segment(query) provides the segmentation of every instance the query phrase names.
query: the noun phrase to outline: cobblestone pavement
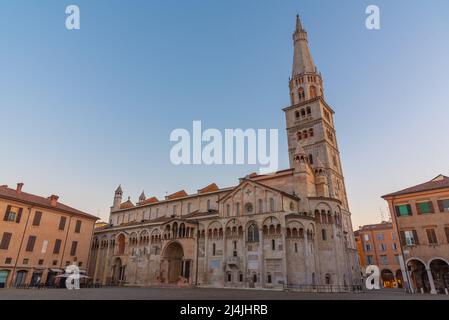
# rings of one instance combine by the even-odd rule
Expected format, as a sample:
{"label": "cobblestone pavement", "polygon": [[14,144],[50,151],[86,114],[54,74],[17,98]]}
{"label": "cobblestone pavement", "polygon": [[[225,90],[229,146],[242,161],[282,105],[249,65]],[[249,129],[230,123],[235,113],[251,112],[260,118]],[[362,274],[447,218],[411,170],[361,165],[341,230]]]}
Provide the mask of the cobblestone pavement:
{"label": "cobblestone pavement", "polygon": [[116,288],[103,288],[74,290],[58,289],[0,289],[0,300],[16,300],[20,299],[31,300],[103,300],[107,299],[118,300],[313,300],[317,299],[322,300],[363,300],[390,299],[397,300],[420,299],[438,299],[449,300],[449,296],[444,295],[414,294],[406,294],[402,291],[396,290],[386,290],[372,291],[360,293],[306,293],[248,289],[225,289],[203,288],[160,288],[152,287],[148,288],[124,287]]}

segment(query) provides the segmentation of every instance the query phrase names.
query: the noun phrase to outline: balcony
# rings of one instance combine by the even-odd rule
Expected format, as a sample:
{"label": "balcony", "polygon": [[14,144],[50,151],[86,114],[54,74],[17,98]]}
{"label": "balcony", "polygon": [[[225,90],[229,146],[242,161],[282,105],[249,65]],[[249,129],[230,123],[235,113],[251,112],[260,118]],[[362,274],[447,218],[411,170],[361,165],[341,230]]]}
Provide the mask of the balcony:
{"label": "balcony", "polygon": [[231,256],[233,257],[228,257],[227,260],[227,265],[231,265],[238,266],[240,261],[239,257],[237,256]]}

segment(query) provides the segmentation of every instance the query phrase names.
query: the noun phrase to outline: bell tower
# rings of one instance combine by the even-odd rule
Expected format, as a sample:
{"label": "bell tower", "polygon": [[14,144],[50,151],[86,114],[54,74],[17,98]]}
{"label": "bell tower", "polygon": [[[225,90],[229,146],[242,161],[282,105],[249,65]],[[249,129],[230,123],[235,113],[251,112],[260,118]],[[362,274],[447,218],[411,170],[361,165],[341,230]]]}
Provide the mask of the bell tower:
{"label": "bell tower", "polygon": [[293,34],[293,44],[294,48],[292,74],[289,80],[290,101],[291,105],[283,109],[285,113],[288,141],[290,168],[295,167],[295,151],[299,142],[309,159],[307,160],[313,168],[318,160],[322,170],[320,175],[321,183],[327,185],[329,197],[340,200],[344,209],[348,210],[348,204],[343,174],[340,159],[340,155],[336,138],[336,132],[333,120],[334,111],[326,102],[324,96],[324,89],[322,76],[318,71],[310,51],[307,32],[303,27],[299,16],[296,16],[296,29]]}

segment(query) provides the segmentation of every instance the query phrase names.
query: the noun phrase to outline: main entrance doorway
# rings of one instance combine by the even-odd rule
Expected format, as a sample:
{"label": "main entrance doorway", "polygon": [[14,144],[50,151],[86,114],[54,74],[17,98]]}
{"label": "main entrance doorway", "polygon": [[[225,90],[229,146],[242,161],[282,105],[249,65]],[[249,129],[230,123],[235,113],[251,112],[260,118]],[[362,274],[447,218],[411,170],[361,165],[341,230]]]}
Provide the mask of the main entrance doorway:
{"label": "main entrance doorway", "polygon": [[[166,248],[163,255],[162,272],[167,283],[177,283],[185,274],[184,270],[186,269],[186,265],[183,261],[184,253],[182,246],[177,242],[171,242]],[[187,269],[190,269],[190,263],[187,267]]]}

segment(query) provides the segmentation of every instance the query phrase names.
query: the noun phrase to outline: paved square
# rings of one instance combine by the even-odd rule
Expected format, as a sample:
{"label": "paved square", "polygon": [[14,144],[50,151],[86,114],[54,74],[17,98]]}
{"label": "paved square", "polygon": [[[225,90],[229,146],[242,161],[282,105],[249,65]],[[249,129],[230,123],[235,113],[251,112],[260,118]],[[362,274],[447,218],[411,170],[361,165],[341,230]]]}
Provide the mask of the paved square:
{"label": "paved square", "polygon": [[360,293],[306,293],[248,289],[226,289],[204,288],[162,288],[152,287],[148,288],[136,287],[116,287],[112,288],[103,288],[74,290],[58,289],[0,289],[0,300],[111,300],[219,300],[329,300],[376,300],[380,299],[405,300],[410,299],[449,300],[449,296],[441,295],[436,295],[406,294],[402,291],[396,290],[389,290],[371,291]]}

